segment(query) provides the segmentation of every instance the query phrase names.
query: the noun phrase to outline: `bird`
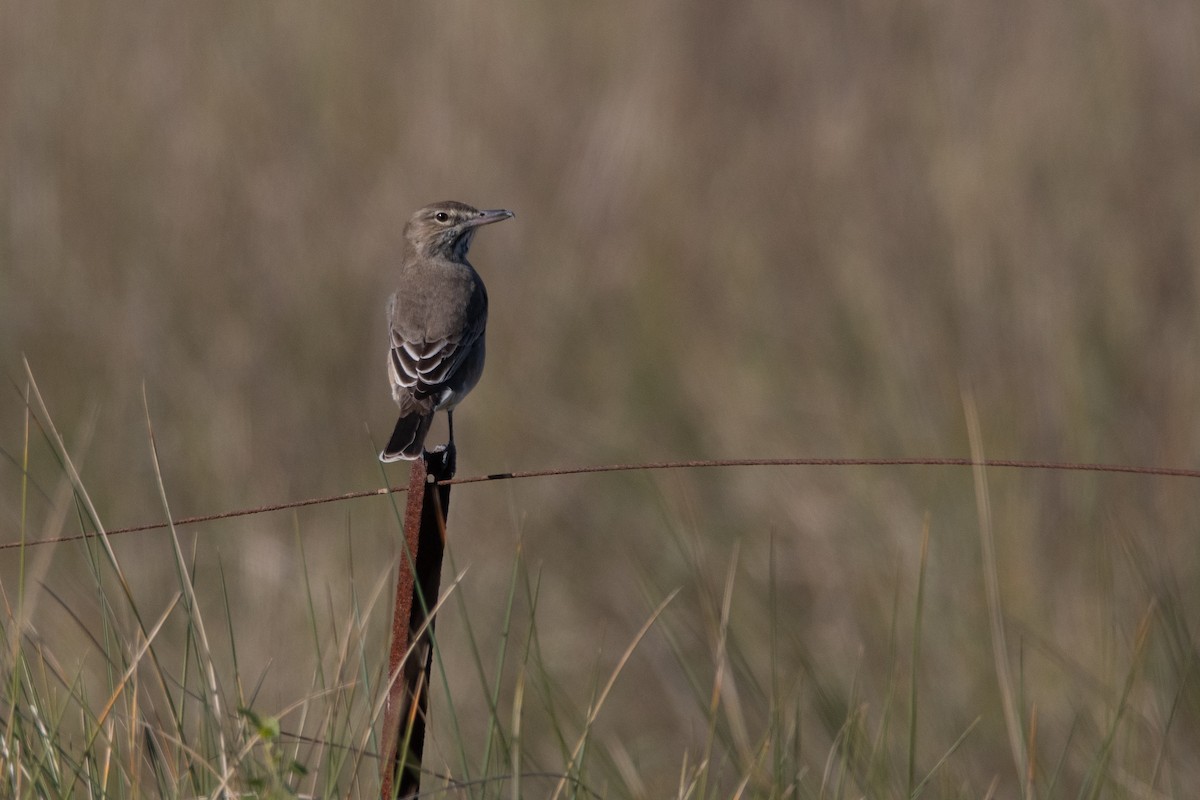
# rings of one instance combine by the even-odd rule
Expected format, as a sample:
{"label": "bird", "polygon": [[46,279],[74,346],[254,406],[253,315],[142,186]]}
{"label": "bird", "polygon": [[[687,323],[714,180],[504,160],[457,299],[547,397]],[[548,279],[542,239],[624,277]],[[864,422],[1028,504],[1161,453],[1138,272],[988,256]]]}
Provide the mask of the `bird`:
{"label": "bird", "polygon": [[480,210],[459,201],[431,203],[415,212],[404,228],[398,287],[386,305],[389,340],[388,373],[392,394],[401,412],[392,434],[378,458],[384,463],[419,459],[425,451],[423,446],[436,411],[446,410],[448,422],[448,448],[453,448],[453,410],[478,382],[484,365],[488,296],[482,279],[466,256],[477,228],[514,217],[513,212],[505,209]]}

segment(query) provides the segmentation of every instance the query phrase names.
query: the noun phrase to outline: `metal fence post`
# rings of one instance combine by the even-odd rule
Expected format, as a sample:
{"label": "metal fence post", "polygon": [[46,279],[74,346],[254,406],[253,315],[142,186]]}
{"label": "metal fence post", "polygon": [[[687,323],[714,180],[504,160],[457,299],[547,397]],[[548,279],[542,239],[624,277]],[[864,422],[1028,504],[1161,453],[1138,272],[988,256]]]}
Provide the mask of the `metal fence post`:
{"label": "metal fence post", "polygon": [[[428,706],[428,690],[432,651],[433,620],[428,616],[438,597],[450,487],[438,484],[455,476],[455,450],[451,447],[445,450],[426,454],[412,464],[404,523],[405,549],[398,566],[397,589],[393,616],[388,677],[396,676],[389,686],[384,708],[381,756],[381,800],[416,797],[420,788],[420,773]],[[405,656],[413,642],[412,652],[406,661]]]}

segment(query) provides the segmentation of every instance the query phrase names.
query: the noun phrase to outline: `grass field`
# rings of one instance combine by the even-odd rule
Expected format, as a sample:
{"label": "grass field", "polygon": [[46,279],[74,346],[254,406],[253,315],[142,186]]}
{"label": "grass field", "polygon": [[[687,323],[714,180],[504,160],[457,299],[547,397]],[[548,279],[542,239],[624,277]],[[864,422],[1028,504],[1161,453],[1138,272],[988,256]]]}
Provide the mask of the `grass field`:
{"label": "grass field", "polygon": [[[480,234],[471,254],[491,294],[487,371],[456,419],[460,476],[589,464],[731,457],[974,456],[1194,468],[1200,465],[1200,9],[1193,3],[699,2],[284,5],[205,2],[178,9],[119,1],[93,6],[0,2],[0,545],[406,483],[403,467],[382,471],[374,456],[394,420],[384,369],[384,306],[403,222],[422,203],[445,198],[516,210],[516,219]],[[1193,478],[946,467],[799,467],[643,472],[501,481],[454,488],[426,765],[430,792],[477,797],[1187,797],[1200,780],[1200,550]],[[0,795],[17,797],[275,795],[377,796],[373,732],[400,529],[392,498],[381,496],[0,554],[4,633]]]}

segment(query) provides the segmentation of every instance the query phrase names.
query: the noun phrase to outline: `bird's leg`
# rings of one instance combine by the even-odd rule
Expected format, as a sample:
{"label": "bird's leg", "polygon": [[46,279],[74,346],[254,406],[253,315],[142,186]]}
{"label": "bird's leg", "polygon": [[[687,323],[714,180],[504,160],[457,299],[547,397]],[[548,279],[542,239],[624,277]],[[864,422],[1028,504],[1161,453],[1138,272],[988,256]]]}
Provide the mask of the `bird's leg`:
{"label": "bird's leg", "polygon": [[452,412],[447,410],[447,417],[449,433],[449,438],[446,444],[439,445],[426,454],[426,463],[430,463],[431,459],[436,459],[435,465],[430,467],[430,480],[433,480],[436,472],[437,480],[452,478],[456,471],[456,449],[453,438]]}

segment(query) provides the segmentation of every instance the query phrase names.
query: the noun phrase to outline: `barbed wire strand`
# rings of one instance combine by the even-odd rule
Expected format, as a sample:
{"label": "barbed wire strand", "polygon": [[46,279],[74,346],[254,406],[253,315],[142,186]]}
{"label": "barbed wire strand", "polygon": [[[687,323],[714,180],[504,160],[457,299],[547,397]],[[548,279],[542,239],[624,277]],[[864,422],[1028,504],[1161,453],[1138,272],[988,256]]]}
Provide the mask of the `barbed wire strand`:
{"label": "barbed wire strand", "polygon": [[[1200,479],[1200,470],[1098,463],[1051,462],[1007,459],[988,459],[978,462],[968,458],[903,457],[899,458],[761,458],[669,461],[583,466],[486,474],[442,481],[440,485],[459,485],[494,481],[603,473],[681,469],[746,467],[844,467],[867,466],[982,467],[1071,472],[1096,472]],[[395,486],[368,490],[363,490],[177,519],[171,522],[148,523],[107,530],[106,535],[111,536],[162,529],[172,525],[176,527],[344,501],[407,492],[407,486]],[[22,542],[0,543],[0,551],[17,548],[66,543],[98,535],[87,533]]]}

